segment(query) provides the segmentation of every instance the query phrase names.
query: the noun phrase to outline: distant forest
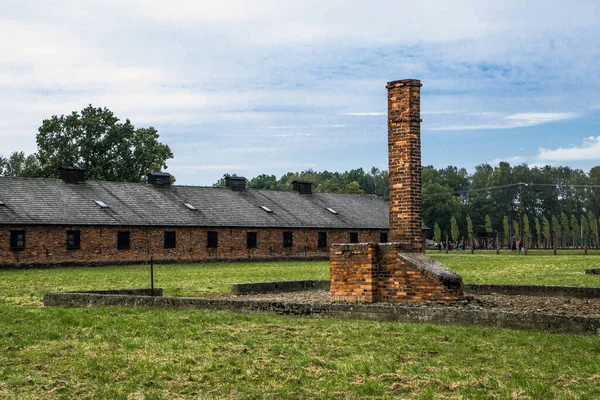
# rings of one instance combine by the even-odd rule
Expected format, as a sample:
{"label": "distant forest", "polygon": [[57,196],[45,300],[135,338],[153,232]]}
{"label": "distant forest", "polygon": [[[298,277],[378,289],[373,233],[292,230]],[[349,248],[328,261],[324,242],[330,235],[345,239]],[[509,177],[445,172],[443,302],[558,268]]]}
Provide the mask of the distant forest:
{"label": "distant forest", "polygon": [[[465,168],[450,166],[440,169],[425,165],[422,169],[423,216],[425,222],[431,229],[429,236],[433,236],[433,227],[437,223],[441,231],[450,234],[452,216],[456,219],[461,235],[466,236],[468,216],[472,221],[475,233],[490,226],[503,237],[506,216],[511,223],[518,219],[521,200],[523,213],[531,221],[546,219],[551,222],[553,217],[564,221],[563,213],[571,220],[575,219],[579,221],[585,216],[591,224],[598,225],[595,216],[600,215],[600,166],[593,167],[588,173],[568,167],[530,167],[525,164],[512,166],[508,163],[502,162],[496,167],[486,164],[477,165],[473,174],[469,174]],[[388,172],[374,167],[367,171],[361,168],[344,172],[314,171],[290,172],[279,178],[273,175],[260,175],[249,180],[248,187],[259,189],[288,189],[294,179],[312,181],[315,192],[360,193],[373,194],[388,200]],[[224,183],[224,177],[213,185],[221,187]],[[486,225],[486,215],[489,219]]]}

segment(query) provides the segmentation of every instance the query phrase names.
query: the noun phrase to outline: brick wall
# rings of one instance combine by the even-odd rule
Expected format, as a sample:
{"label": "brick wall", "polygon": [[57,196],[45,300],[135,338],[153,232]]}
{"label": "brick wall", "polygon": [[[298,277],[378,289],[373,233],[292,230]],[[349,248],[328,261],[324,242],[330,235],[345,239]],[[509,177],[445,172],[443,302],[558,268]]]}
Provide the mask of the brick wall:
{"label": "brick wall", "polygon": [[334,300],[361,302],[428,302],[455,301],[461,299],[463,294],[461,278],[439,263],[410,248],[401,243],[389,243],[383,244],[369,243],[359,244],[334,244],[330,250],[330,291]]}
{"label": "brick wall", "polygon": [[338,300],[362,302],[376,302],[378,299],[377,278],[377,246],[373,243],[361,243],[359,244],[335,244],[331,246],[330,253],[330,292],[334,300]]}
{"label": "brick wall", "polygon": [[[317,242],[318,232],[327,232],[327,246],[332,243],[349,241],[349,231],[338,229],[273,229],[149,227],[63,226],[2,226],[0,230],[0,265],[16,265],[66,263],[89,263],[132,262],[147,261],[151,257],[158,261],[183,262],[215,260],[259,259],[290,257],[299,258],[327,258],[329,254],[329,247],[319,248]],[[14,251],[10,247],[10,230],[24,230],[26,234],[26,249]],[[79,230],[81,247],[76,250],[66,249],[66,232],[70,230]],[[379,241],[379,235],[386,230],[363,230],[352,230],[357,233],[360,241]],[[117,235],[119,231],[130,231],[130,249],[117,249]],[[164,249],[164,231],[176,231],[176,248]],[[218,248],[207,248],[207,231],[218,231]],[[246,232],[257,232],[257,248],[247,249]],[[290,248],[283,248],[283,231],[293,231],[293,242]]]}
{"label": "brick wall", "polygon": [[388,91],[388,142],[389,188],[390,201],[389,206],[390,234],[389,241],[394,242],[400,242],[410,244],[416,251],[423,248],[422,238],[421,171],[420,114],[420,89],[422,85],[419,80],[408,79],[399,81],[389,82],[386,87]]}

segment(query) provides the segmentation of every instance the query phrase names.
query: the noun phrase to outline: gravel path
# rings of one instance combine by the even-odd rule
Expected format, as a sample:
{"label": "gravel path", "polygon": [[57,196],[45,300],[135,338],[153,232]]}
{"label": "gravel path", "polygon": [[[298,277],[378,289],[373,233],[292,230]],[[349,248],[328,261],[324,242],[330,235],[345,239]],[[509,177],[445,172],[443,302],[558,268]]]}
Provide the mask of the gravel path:
{"label": "gravel path", "polygon": [[[516,295],[504,295],[493,294],[489,295],[477,295],[471,296],[467,295],[465,300],[454,303],[430,303],[422,304],[401,303],[405,305],[413,305],[417,307],[447,307],[471,309],[486,309],[507,312],[531,312],[543,314],[552,314],[600,318],[600,299],[587,299],[560,297],[540,297]],[[332,303],[329,292],[324,290],[305,291],[237,296],[229,295],[223,297],[233,297],[237,299],[290,302],[309,302]]]}

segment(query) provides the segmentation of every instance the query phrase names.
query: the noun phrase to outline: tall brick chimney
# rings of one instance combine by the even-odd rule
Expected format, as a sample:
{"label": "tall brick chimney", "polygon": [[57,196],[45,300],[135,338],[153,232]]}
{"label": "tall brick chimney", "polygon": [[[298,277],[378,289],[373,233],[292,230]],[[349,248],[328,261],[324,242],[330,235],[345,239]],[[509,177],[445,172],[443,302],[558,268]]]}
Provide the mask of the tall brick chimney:
{"label": "tall brick chimney", "polygon": [[420,120],[420,89],[422,85],[419,80],[409,79],[389,82],[386,86],[388,90],[388,128],[390,217],[389,243],[333,244],[330,249],[330,291],[334,300],[368,302],[428,302],[455,301],[463,298],[463,285],[461,277],[440,263],[424,255],[422,236]]}
{"label": "tall brick chimney", "polygon": [[420,89],[422,85],[419,80],[408,79],[389,82],[386,86],[388,93],[388,135],[389,179],[389,223],[390,227],[389,236],[389,241],[408,244],[410,249],[423,252],[422,228],[421,179],[420,107]]}

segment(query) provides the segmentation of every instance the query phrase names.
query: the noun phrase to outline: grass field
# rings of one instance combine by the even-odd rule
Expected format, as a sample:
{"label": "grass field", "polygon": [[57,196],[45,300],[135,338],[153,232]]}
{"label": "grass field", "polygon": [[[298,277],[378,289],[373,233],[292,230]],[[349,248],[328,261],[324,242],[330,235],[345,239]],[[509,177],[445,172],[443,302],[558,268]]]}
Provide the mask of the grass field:
{"label": "grass field", "polygon": [[[0,271],[0,398],[121,398],[125,399],[184,398],[468,398],[600,398],[600,342],[597,337],[564,335],[474,327],[454,327],[416,324],[308,319],[260,315],[239,315],[227,313],[110,308],[94,309],[42,308],[41,297],[46,291],[148,287],[148,267],[72,268],[41,270]],[[520,283],[600,286],[600,276],[583,275],[586,268],[600,268],[600,257],[579,255],[559,256],[532,254],[528,256],[456,253],[447,255],[431,252],[432,256],[461,274],[466,283]],[[166,295],[207,295],[227,292],[231,283],[237,282],[328,278],[328,262],[291,262],[287,263],[228,263],[193,265],[160,265],[156,267],[156,286],[165,288]]]}

